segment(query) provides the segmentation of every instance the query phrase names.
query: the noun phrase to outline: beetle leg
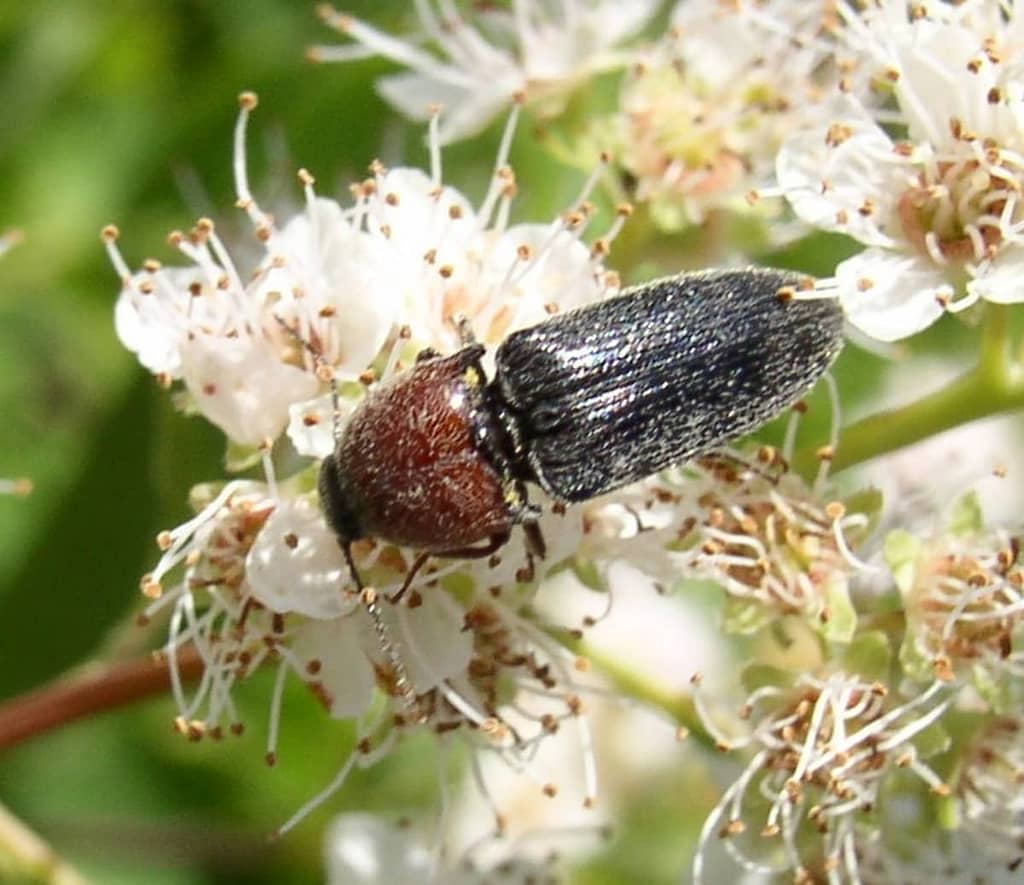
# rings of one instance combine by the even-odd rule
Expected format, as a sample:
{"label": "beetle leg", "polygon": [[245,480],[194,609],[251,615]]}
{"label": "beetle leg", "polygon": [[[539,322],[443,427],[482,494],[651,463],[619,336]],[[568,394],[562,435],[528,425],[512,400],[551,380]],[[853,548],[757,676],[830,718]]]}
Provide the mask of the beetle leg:
{"label": "beetle leg", "polygon": [[433,552],[423,552],[418,554],[406,575],[400,588],[395,592],[387,597],[388,601],[393,604],[398,603],[408,590],[415,576],[432,555],[445,558],[470,559],[483,558],[489,556],[506,544],[510,536],[508,532],[499,532],[491,535],[487,543],[479,547],[465,547]]}
{"label": "beetle leg", "polygon": [[476,338],[469,321],[464,314],[459,313],[452,317],[452,321],[459,336],[462,346],[469,346],[477,343]]}
{"label": "beetle leg", "polygon": [[474,559],[487,557],[498,550],[508,542],[510,535],[509,531],[503,531],[492,534],[484,546],[456,548],[437,552],[433,555],[448,558],[459,558]]}
{"label": "beetle leg", "polygon": [[403,597],[409,588],[414,578],[418,572],[427,561],[431,554],[427,552],[422,552],[416,557],[408,571],[399,590],[387,596],[388,602],[392,604],[397,604]]}
{"label": "beetle leg", "polygon": [[440,357],[440,353],[435,349],[431,347],[426,347],[419,351],[416,356],[415,361],[418,364],[423,361],[435,359]]}
{"label": "beetle leg", "polygon": [[523,522],[523,528],[525,537],[528,556],[535,556],[542,559],[546,556],[546,543],[539,526],[535,521]]}

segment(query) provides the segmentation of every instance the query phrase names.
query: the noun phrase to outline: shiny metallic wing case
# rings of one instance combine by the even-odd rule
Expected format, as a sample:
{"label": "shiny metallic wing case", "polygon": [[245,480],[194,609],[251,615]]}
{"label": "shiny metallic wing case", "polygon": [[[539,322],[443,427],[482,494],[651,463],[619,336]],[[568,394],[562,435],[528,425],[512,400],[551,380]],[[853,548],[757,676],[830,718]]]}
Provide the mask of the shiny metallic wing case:
{"label": "shiny metallic wing case", "polygon": [[782,287],[796,287],[807,278],[783,271],[748,269],[689,273],[648,283],[510,335],[497,350],[492,395],[515,434],[520,475],[563,501],[577,502],[607,492],[709,451],[757,427],[799,399],[818,380],[841,350],[843,317],[835,300],[780,298]]}

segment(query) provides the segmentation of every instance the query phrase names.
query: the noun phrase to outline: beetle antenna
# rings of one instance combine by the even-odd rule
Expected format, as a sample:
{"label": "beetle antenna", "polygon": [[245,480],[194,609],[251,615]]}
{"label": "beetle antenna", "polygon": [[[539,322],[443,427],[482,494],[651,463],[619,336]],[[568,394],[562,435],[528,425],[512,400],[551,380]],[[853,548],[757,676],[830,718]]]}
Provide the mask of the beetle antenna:
{"label": "beetle antenna", "polygon": [[341,546],[353,581],[374,627],[379,646],[391,667],[395,682],[395,687],[401,695],[409,712],[414,716],[416,721],[422,721],[423,717],[419,707],[416,694],[400,654],[391,637],[389,629],[383,619],[378,595],[375,588],[364,586],[353,558],[350,544],[345,542]]}
{"label": "beetle antenna", "polygon": [[[364,585],[353,557],[350,542],[338,538],[339,542],[348,566],[351,578],[372,622],[379,646],[390,666],[393,674],[396,688],[401,695],[409,711],[419,722],[422,718],[415,692],[401,657],[383,618],[376,589]],[[285,331],[308,352],[313,360],[317,377],[330,385],[332,404],[333,436],[336,444],[341,435],[340,402],[337,380],[332,366],[326,361],[322,352],[310,342],[304,339],[297,330],[282,317],[275,313],[274,318]]]}

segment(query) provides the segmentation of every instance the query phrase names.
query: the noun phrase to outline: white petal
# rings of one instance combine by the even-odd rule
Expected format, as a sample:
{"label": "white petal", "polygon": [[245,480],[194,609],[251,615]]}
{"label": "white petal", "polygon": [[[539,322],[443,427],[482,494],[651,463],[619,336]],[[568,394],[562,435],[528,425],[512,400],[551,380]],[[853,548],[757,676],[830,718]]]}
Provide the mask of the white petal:
{"label": "white petal", "polygon": [[275,439],[288,424],[288,409],[292,403],[307,399],[316,391],[317,382],[314,376],[293,366],[281,363],[268,342],[261,338],[239,337],[235,338],[198,332],[182,346],[183,377],[200,411],[233,440],[244,445],[259,445],[268,439]]}
{"label": "white petal", "polygon": [[281,613],[295,612],[319,619],[332,619],[348,613],[359,604],[357,597],[348,597],[343,592],[349,577],[347,565],[334,535],[326,524],[320,511],[306,499],[281,501],[256,538],[246,560],[246,571],[253,597],[273,611]]}
{"label": "white petal", "polygon": [[328,873],[328,885],[424,885],[431,880],[432,860],[431,853],[414,841],[411,834],[368,814],[348,814],[336,818],[329,827],[325,841],[326,862]]}
{"label": "white petal", "polygon": [[[189,285],[204,280],[199,268],[168,267],[156,273],[138,273],[133,276],[130,286],[122,289],[115,306],[115,327],[118,337],[126,347],[137,355],[141,364],[152,373],[165,373],[175,378],[180,377],[181,367],[180,349],[187,337],[190,312],[199,303],[205,304],[207,299],[195,300],[189,290]],[[139,287],[155,287],[149,294],[142,294]]]}
{"label": "white petal", "polygon": [[[330,715],[337,719],[355,718],[363,714],[372,702],[375,685],[375,673],[361,643],[362,635],[371,628],[364,617],[354,616],[333,619],[308,621],[295,629],[290,642],[291,651],[302,670],[300,674],[305,681],[315,686],[319,695],[328,706]],[[315,673],[306,667],[314,661],[318,666]]]}
{"label": "white petal", "polygon": [[306,212],[293,218],[274,241],[274,251],[261,273],[259,300],[271,302],[273,315],[290,323],[297,320],[297,328],[307,337],[315,335],[319,349],[341,378],[356,378],[377,355],[398,316],[401,299],[392,282],[394,254],[383,239],[354,229],[336,202],[318,198]]}
{"label": "white petal", "polygon": [[896,201],[906,189],[909,174],[907,162],[894,152],[892,142],[878,126],[855,115],[835,121],[851,128],[852,134],[841,143],[830,147],[826,142],[826,129],[816,129],[795,135],[784,143],[777,156],[776,173],[779,185],[798,216],[807,223],[820,229],[845,233],[870,246],[892,246],[902,237],[899,229],[892,226],[897,222]]}
{"label": "white petal", "polygon": [[[514,306],[515,317],[507,331],[531,325],[547,318],[546,305],[556,305],[562,312],[600,299],[605,293],[597,278],[589,249],[576,237],[566,231],[560,231],[553,237],[550,225],[526,224],[511,227],[501,235],[494,244],[488,261],[488,270],[495,277],[490,284],[495,309],[505,306]],[[525,267],[520,267],[512,276],[512,285],[500,289],[500,283],[508,277],[508,269],[517,265],[517,250],[526,246],[534,257]]]}
{"label": "white petal", "polygon": [[[296,450],[301,455],[322,459],[333,453],[335,445],[334,430],[335,419],[333,399],[329,393],[316,398],[292,404],[289,408],[289,423],[287,429],[287,434]],[[339,402],[339,414],[336,418],[343,424],[358,403],[342,398]]]}
{"label": "white petal", "polygon": [[[422,592],[423,603],[415,608],[400,606],[383,606],[394,639],[398,643],[408,675],[419,693],[428,691],[450,677],[465,671],[472,655],[473,637],[471,632],[463,630],[463,611],[439,588],[425,587]],[[380,650],[376,649],[375,656],[380,657]]]}
{"label": "white petal", "polygon": [[871,248],[841,263],[836,270],[841,302],[850,323],[868,335],[882,341],[894,341],[914,334],[928,327],[945,312],[939,300],[952,298],[953,288],[939,270],[925,260],[877,248]]}
{"label": "white petal", "polygon": [[987,268],[967,284],[967,290],[970,294],[995,303],[1010,304],[1024,302],[1024,250],[1019,247],[1007,247],[1002,250]]}
{"label": "white petal", "polygon": [[491,69],[486,77],[478,78],[476,87],[472,90],[419,73],[401,73],[383,77],[376,81],[376,87],[381,96],[408,118],[422,121],[430,118],[432,105],[441,106],[442,113],[439,123],[439,140],[442,145],[478,134],[493,120],[510,106],[514,94],[525,86],[522,76],[513,66],[498,72]]}

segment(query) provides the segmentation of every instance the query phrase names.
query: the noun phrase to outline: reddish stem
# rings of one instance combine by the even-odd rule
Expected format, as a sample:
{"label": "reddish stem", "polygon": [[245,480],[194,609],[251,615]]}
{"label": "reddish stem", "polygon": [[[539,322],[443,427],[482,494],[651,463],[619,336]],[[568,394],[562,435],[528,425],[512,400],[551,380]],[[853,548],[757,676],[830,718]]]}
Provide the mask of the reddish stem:
{"label": "reddish stem", "polygon": [[[167,660],[148,658],[112,664],[74,676],[60,678],[46,685],[11,699],[0,705],[0,751],[85,717],[111,710],[166,692],[171,687]],[[192,681],[201,675],[204,663],[194,649],[188,648],[178,653],[178,669],[183,681]]]}

